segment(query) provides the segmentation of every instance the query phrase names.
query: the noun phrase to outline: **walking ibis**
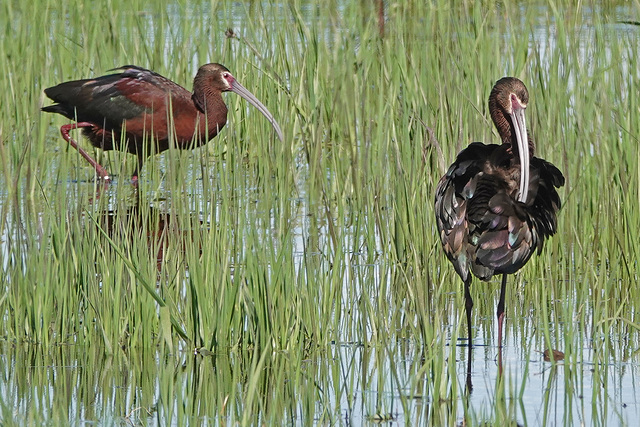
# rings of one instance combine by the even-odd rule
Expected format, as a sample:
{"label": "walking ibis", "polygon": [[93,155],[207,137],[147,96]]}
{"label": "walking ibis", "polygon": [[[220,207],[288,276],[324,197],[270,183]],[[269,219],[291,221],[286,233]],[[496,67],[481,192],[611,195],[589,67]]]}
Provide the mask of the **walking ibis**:
{"label": "walking ibis", "polygon": [[46,112],[58,113],[76,122],[61,127],[61,134],[95,169],[97,174],[105,180],[110,180],[107,171],[92,158],[69,134],[71,129],[81,128],[92,145],[103,150],[121,150],[137,155],[138,163],[133,179],[135,181],[146,157],[166,150],[172,145],[180,149],[189,149],[201,146],[216,136],[227,122],[227,108],[222,97],[222,92],[229,91],[235,92],[257,108],[271,123],[282,142],[283,136],[279,126],[268,110],[256,97],[237,81],[227,68],[219,64],[212,63],[201,66],[194,79],[193,92],[154,72],[137,66],[127,65],[111,71],[121,71],[96,78],[64,82],[56,86],[45,89],[45,94],[56,103],[41,109]]}
{"label": "walking ibis", "polygon": [[562,203],[556,189],[564,185],[564,178],[560,170],[549,162],[534,156],[535,145],[527,130],[524,113],[529,101],[528,91],[521,81],[512,77],[506,77],[497,81],[489,96],[489,112],[503,143],[497,144],[473,143],[459,153],[455,161],[438,183],[435,198],[435,215],[442,245],[445,253],[464,283],[465,303],[470,348],[472,344],[471,331],[471,316],[473,301],[470,294],[471,274],[486,282],[495,274],[503,274],[497,311],[498,325],[498,347],[502,348],[502,333],[507,275],[514,273],[524,266],[535,251],[541,252],[545,239],[556,233],[557,213]]}

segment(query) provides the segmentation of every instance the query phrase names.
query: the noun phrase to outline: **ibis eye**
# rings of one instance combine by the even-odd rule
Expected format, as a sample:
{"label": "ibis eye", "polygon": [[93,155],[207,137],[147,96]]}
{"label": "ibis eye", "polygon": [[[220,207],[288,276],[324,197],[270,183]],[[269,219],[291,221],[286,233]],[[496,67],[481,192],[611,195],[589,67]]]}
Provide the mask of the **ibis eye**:
{"label": "ibis eye", "polygon": [[524,104],[516,94],[512,93],[510,97],[511,99],[511,104],[513,109],[524,108],[526,108],[526,104]]}

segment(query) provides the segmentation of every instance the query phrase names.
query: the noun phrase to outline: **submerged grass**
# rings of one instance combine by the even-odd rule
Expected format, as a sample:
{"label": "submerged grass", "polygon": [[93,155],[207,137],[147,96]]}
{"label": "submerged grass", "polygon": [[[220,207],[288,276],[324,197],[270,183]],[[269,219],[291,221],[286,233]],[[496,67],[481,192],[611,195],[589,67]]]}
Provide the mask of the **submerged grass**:
{"label": "submerged grass", "polygon": [[[0,168],[0,324],[6,346],[3,369],[10,384],[19,383],[31,366],[86,366],[97,372],[90,378],[70,378],[79,397],[96,388],[102,404],[84,402],[94,413],[56,413],[56,403],[31,388],[29,404],[8,386],[0,394],[4,422],[10,414],[34,423],[80,419],[124,420],[159,424],[207,419],[244,423],[323,423],[401,421],[410,424],[455,425],[462,417],[471,425],[483,422],[573,423],[577,413],[595,405],[589,419],[602,425],[618,415],[604,404],[615,391],[587,385],[574,371],[592,363],[591,382],[610,384],[610,363],[638,363],[638,274],[640,214],[638,67],[639,27],[617,22],[636,19],[640,6],[623,2],[558,2],[551,6],[525,7],[519,2],[386,2],[385,36],[380,37],[375,2],[286,3],[187,2],[122,2],[115,0],[92,7],[77,1],[41,1],[36,14],[19,2],[4,2],[0,14],[5,35],[0,45]],[[523,401],[531,381],[527,374],[497,380],[489,405],[464,398],[464,376],[454,361],[467,356],[454,343],[468,333],[462,325],[464,303],[459,279],[440,251],[432,207],[435,185],[459,150],[472,141],[497,142],[485,105],[493,82],[503,75],[516,75],[526,83],[532,96],[527,118],[541,156],[559,166],[566,176],[558,234],[508,283],[506,332],[521,348],[524,361],[548,347],[566,352],[562,378],[569,398],[561,421],[550,412],[556,396],[546,395],[543,420],[534,419]],[[99,157],[116,176],[116,184],[100,192],[86,163],[57,136],[64,119],[42,114],[43,88],[65,80],[99,75],[116,66],[131,63],[146,66],[188,87],[199,64],[220,61],[269,108],[284,129],[286,144],[274,140],[269,124],[237,97],[228,94],[229,124],[207,147],[188,152],[170,151],[147,161],[136,197],[126,180],[135,164],[129,155],[111,153]],[[475,331],[488,346],[495,342],[493,324],[498,285],[473,284]],[[113,395],[111,389],[128,382],[132,395]],[[485,356],[493,364],[494,347]]]}

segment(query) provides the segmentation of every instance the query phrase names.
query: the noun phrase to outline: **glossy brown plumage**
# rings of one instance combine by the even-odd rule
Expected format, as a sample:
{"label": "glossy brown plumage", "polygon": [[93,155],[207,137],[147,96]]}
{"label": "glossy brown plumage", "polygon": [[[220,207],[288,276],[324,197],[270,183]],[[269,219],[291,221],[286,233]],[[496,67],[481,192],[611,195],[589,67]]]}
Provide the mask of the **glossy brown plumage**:
{"label": "glossy brown plumage", "polygon": [[[514,273],[526,264],[533,253],[542,249],[545,239],[556,232],[556,216],[561,204],[557,189],[564,184],[564,176],[553,164],[534,156],[534,145],[526,130],[524,114],[529,98],[525,85],[518,79],[507,77],[496,82],[489,99],[489,108],[492,119],[502,140],[502,144],[485,145],[476,141],[459,153],[456,160],[439,182],[436,190],[435,205],[436,220],[444,252],[465,284],[465,299],[469,339],[471,344],[471,311],[473,304],[470,294],[471,273],[483,280],[488,280],[495,274],[503,274],[500,299],[497,310],[499,347],[502,342],[502,325],[504,314],[504,297],[507,274]],[[529,162],[528,172],[522,173],[521,164]]]}
{"label": "glossy brown plumage", "polygon": [[73,145],[95,168],[102,177],[108,179],[106,171],[84,152],[68,134],[69,130],[78,127],[94,146],[106,150],[123,150],[138,156],[138,170],[147,156],[167,150],[171,144],[180,149],[194,148],[204,144],[217,135],[227,122],[227,109],[221,94],[225,91],[236,92],[261,111],[273,125],[279,138],[283,139],[279,126],[265,107],[233,77],[227,68],[219,64],[206,64],[200,68],[194,80],[193,93],[159,74],[140,67],[129,65],[119,68],[121,72],[96,78],[65,82],[45,90],[45,94],[57,104],[42,108],[43,111],[61,114],[78,123],[63,126],[61,130],[63,137]]}

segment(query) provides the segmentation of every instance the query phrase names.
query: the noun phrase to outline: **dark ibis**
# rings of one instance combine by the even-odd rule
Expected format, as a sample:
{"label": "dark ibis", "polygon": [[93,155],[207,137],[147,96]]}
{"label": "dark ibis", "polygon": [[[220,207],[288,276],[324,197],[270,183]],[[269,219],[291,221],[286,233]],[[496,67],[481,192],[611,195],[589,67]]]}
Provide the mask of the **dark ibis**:
{"label": "dark ibis", "polygon": [[212,63],[201,66],[194,79],[193,92],[154,72],[138,66],[128,65],[112,70],[120,72],[91,79],[70,81],[45,89],[45,94],[56,103],[41,109],[46,112],[58,113],[76,122],[61,127],[61,134],[95,169],[97,174],[105,180],[110,180],[107,171],[90,156],[69,134],[71,129],[81,128],[92,145],[103,150],[122,150],[136,155],[138,160],[134,182],[147,156],[165,151],[172,146],[181,149],[189,149],[201,146],[216,136],[226,123],[228,110],[222,97],[222,92],[231,91],[241,96],[254,106],[270,121],[279,139],[283,141],[283,134],[278,124],[268,110],[256,97],[237,81],[227,68],[220,64]]}
{"label": "dark ibis", "polygon": [[514,77],[506,77],[497,81],[489,97],[489,112],[501,138],[502,144],[472,143],[459,153],[455,161],[438,183],[435,198],[436,221],[444,251],[464,283],[465,303],[470,348],[472,344],[471,331],[471,316],[473,301],[470,294],[471,274],[486,282],[495,274],[503,274],[497,311],[498,325],[498,347],[502,348],[502,333],[507,275],[514,273],[524,266],[535,251],[540,252],[546,239],[556,233],[558,211],[562,205],[557,190],[564,185],[564,176],[558,168],[549,162],[534,156],[535,145],[526,128],[525,110],[529,101],[528,92],[523,82]]}

